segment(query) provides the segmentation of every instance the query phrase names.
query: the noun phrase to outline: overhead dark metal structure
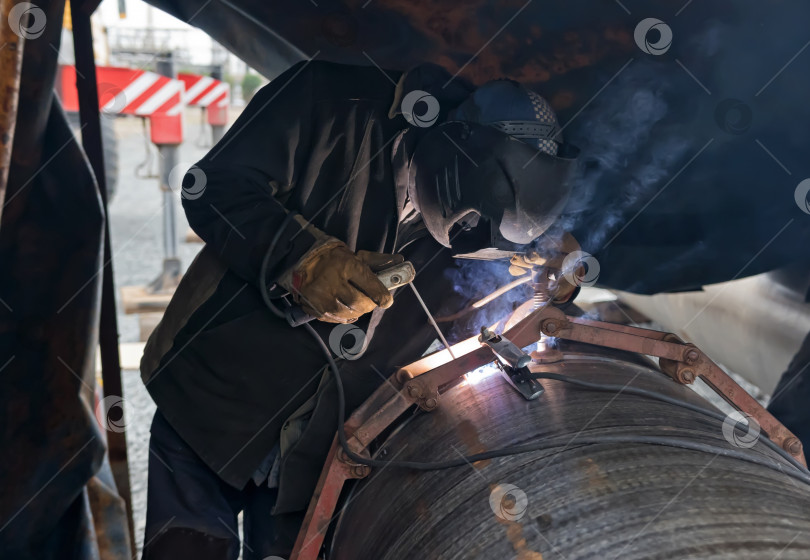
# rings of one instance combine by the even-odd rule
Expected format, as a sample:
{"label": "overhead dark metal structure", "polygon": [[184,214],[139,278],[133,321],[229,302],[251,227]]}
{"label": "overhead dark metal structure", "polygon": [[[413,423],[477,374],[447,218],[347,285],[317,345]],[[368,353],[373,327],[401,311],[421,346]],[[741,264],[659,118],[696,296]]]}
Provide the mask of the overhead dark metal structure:
{"label": "overhead dark metal structure", "polygon": [[573,197],[581,206],[571,208],[565,223],[601,264],[601,282],[608,286],[641,293],[687,289],[771,270],[795,260],[810,232],[810,217],[794,202],[797,185],[810,175],[810,161],[804,156],[810,141],[810,106],[804,93],[810,88],[810,52],[805,22],[810,18],[810,4],[799,0],[742,0],[738,2],[688,2],[684,0],[574,0],[566,2],[432,0],[428,1],[374,0],[299,2],[271,2],[260,0],[151,0],[154,5],[202,29],[271,79],[303,57],[405,70],[426,61],[437,63],[477,83],[503,76],[526,82],[547,98],[557,112],[567,140],[581,148],[583,164]]}

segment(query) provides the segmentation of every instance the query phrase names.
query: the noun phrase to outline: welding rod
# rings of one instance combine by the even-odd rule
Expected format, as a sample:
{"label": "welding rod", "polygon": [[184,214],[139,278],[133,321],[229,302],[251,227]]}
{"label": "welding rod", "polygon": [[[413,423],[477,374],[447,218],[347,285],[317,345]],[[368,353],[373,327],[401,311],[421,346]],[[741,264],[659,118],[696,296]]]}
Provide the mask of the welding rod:
{"label": "welding rod", "polygon": [[454,360],[455,356],[452,351],[449,344],[441,331],[421,296],[412,282],[409,285],[419,302],[436,332],[439,338]]}
{"label": "welding rod", "polygon": [[488,295],[476,301],[469,306],[460,311],[448,316],[437,317],[436,322],[448,322],[456,320],[484,306],[505,293],[531,280],[531,274],[527,274],[497,289]]}

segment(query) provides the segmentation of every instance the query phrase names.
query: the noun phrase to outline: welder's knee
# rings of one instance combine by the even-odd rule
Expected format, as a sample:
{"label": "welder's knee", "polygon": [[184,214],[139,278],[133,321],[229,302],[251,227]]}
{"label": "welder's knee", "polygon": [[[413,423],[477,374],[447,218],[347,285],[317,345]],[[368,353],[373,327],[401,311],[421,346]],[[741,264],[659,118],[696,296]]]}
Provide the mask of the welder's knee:
{"label": "welder's knee", "polygon": [[186,528],[173,527],[161,532],[144,548],[143,560],[175,560],[185,558],[197,560],[234,560],[238,559],[239,545],[238,539],[233,538],[224,538],[215,536],[192,529]]}

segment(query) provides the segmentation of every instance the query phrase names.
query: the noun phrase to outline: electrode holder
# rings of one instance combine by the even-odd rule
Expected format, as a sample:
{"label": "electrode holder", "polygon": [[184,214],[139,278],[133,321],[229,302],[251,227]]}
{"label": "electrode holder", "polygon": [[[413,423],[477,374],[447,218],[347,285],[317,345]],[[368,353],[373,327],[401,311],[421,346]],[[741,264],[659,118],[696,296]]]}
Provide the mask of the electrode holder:
{"label": "electrode holder", "polygon": [[508,384],[527,400],[534,400],[544,393],[544,389],[540,383],[532,377],[527,366],[531,363],[531,356],[522,351],[519,347],[508,339],[482,326],[481,335],[478,339],[482,346],[486,346],[492,351],[496,358],[495,362],[502,376]]}

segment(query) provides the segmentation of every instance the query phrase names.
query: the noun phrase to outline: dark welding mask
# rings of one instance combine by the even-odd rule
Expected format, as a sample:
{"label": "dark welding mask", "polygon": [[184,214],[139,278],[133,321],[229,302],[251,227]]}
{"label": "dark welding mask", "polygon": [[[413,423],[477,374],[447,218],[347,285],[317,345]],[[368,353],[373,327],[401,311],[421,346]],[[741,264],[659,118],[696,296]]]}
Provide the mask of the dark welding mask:
{"label": "dark welding mask", "polygon": [[[558,217],[569,197],[577,149],[562,142],[555,116],[543,98],[515,82],[500,80],[482,86],[448,116],[449,121],[434,127],[422,135],[413,150],[409,166],[408,183],[409,193],[432,237],[461,256],[490,259],[508,257],[524,248],[544,233]],[[489,235],[487,240],[481,231],[476,232],[477,247],[470,247],[470,236],[460,236],[458,242],[451,240],[450,233],[454,226],[476,226],[489,224]]]}
{"label": "dark welding mask", "polygon": [[409,171],[409,189],[425,224],[431,235],[444,246],[451,247],[450,230],[457,224],[476,225],[481,217],[490,224],[490,247],[479,247],[478,251],[490,249],[514,252],[516,246],[527,245],[545,232],[556,219],[568,200],[577,150],[570,145],[560,144],[556,155],[550,155],[492,126],[466,122],[448,122],[434,128],[420,139],[413,154]]}

